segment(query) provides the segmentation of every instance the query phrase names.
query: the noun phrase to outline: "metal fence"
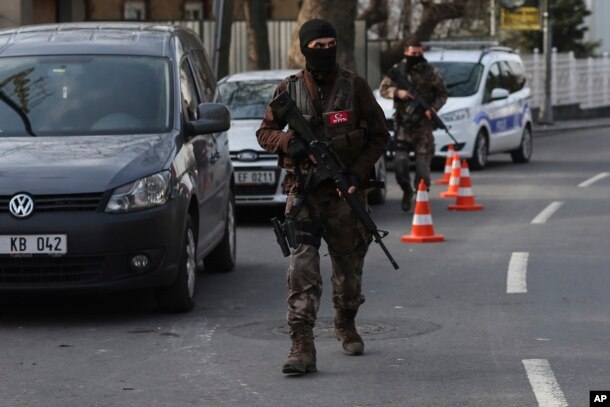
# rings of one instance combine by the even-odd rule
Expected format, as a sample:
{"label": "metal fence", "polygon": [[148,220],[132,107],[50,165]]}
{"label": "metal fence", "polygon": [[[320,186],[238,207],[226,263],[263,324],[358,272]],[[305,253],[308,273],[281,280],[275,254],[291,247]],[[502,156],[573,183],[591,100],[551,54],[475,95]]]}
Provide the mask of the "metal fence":
{"label": "metal fence", "polygon": [[[272,20],[267,22],[270,53],[270,69],[286,69],[292,34],[297,21],[289,20]],[[229,73],[243,72],[247,70],[247,29],[245,21],[237,21],[232,24],[231,41],[231,48],[229,60]],[[216,21],[171,21],[167,23],[186,26],[200,35],[209,56],[213,56],[215,47],[214,38]],[[367,63],[367,42],[365,25],[364,21],[356,21],[355,28],[355,50],[356,68],[359,73],[365,77],[368,66],[373,65]]]}
{"label": "metal fence", "polygon": [[[552,105],[576,104],[583,108],[590,108],[610,105],[610,59],[607,54],[600,58],[576,59],[573,53],[558,53],[554,49],[552,57]],[[387,40],[368,40],[364,21],[356,21],[355,30],[355,51],[356,69],[359,74],[367,79],[372,88],[377,88],[382,77],[380,66],[380,54],[390,46]],[[267,22],[269,37],[271,69],[286,69],[292,34],[296,22],[272,20]],[[545,73],[544,66],[544,56],[536,50],[532,55],[522,55],[533,96],[532,107],[540,107],[543,99]],[[247,31],[245,21],[233,22],[229,68],[230,74],[247,70]],[[174,21],[170,23],[187,26],[199,34],[210,57],[214,55],[215,21]]]}
{"label": "metal fence", "polygon": [[[559,105],[576,104],[583,108],[591,108],[610,105],[610,59],[606,53],[600,58],[576,59],[573,52],[565,53],[559,53],[553,49],[552,58],[551,72],[552,104],[555,106]],[[544,55],[535,50],[534,54],[522,56],[533,93],[533,107],[538,107],[542,104],[545,80]]]}

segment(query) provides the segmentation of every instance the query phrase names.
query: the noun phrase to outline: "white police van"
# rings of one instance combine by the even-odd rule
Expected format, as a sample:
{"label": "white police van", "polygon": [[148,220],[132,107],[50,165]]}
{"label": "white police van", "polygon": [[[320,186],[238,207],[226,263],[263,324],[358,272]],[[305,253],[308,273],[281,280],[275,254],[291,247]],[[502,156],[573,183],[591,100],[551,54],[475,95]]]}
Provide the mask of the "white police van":
{"label": "white police van", "polygon": [[[424,53],[425,58],[441,72],[449,93],[447,102],[438,113],[456,140],[464,145],[458,150],[460,157],[469,159],[470,168],[482,170],[487,164],[489,154],[510,153],[513,161],[517,163],[524,163],[530,160],[532,153],[532,132],[531,91],[528,85],[522,60],[516,52],[506,47],[491,46],[480,49],[464,49],[463,43],[459,43],[460,49],[454,49],[455,43],[428,43],[429,50]],[[445,131],[439,129],[434,131],[436,148],[435,157],[445,157],[449,146],[453,141]],[[386,116],[390,116],[391,112],[387,107],[391,100],[379,101],[385,105]]]}

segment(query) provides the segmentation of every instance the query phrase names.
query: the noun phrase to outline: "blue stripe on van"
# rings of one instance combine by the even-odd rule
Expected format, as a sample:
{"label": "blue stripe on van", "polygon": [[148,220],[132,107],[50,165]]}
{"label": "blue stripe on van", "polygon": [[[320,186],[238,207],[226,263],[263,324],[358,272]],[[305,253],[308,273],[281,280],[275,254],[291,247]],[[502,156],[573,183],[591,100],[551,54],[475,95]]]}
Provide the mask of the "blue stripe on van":
{"label": "blue stripe on van", "polygon": [[487,113],[481,112],[474,117],[473,120],[477,125],[481,123],[484,119],[488,123],[491,133],[497,133],[511,130],[517,126],[521,127],[523,126],[523,122],[527,112],[530,110],[529,104],[525,104],[521,113],[516,116],[514,115],[506,116],[493,119],[490,118]]}

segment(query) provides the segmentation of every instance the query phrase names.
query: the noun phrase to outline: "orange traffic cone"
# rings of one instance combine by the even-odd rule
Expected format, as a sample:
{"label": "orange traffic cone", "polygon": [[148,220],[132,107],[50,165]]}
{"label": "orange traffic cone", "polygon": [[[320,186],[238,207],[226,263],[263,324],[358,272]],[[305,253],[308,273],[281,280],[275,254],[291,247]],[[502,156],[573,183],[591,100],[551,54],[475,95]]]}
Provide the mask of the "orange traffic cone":
{"label": "orange traffic cone", "polygon": [[457,196],[456,203],[448,207],[449,210],[464,211],[470,211],[483,210],[483,205],[481,204],[475,203],[475,199],[473,193],[471,179],[469,173],[469,168],[466,160],[463,160],[461,166],[460,183]]}
{"label": "orange traffic cone", "polygon": [[454,155],[452,166],[451,174],[447,191],[440,194],[440,197],[445,198],[452,198],[457,197],[459,186],[461,170],[460,163],[460,158],[457,152]]}
{"label": "orange traffic cone", "polygon": [[443,178],[436,180],[435,183],[437,185],[446,185],[449,183],[454,155],[455,153],[453,144],[448,145],[448,150],[445,162]]}
{"label": "orange traffic cone", "polygon": [[407,243],[419,243],[440,242],[444,241],[444,235],[435,235],[432,220],[428,198],[427,188],[425,182],[421,179],[418,189],[415,208],[412,225],[412,230],[410,235],[404,235],[401,237],[401,241]]}

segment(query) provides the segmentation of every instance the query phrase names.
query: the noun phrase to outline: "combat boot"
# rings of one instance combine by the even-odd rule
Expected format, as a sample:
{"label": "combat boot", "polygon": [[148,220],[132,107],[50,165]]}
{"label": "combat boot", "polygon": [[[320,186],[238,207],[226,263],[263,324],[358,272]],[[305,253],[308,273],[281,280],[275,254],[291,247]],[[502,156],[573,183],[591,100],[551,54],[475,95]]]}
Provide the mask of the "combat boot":
{"label": "combat boot", "polygon": [[317,372],[316,361],[316,353],[313,334],[313,326],[305,323],[297,323],[295,324],[290,324],[290,334],[292,342],[291,350],[287,360],[283,366],[282,372],[286,374],[304,374],[308,372]]}
{"label": "combat boot", "polygon": [[337,339],[342,342],[343,352],[348,355],[360,355],[363,353],[364,347],[363,341],[356,329],[354,320],[356,313],[355,311],[343,311],[337,310],[334,322],[335,324],[335,334]]}
{"label": "combat boot", "polygon": [[414,195],[413,190],[410,188],[403,192],[403,195],[401,201],[401,209],[405,212],[409,212],[411,209]]}

